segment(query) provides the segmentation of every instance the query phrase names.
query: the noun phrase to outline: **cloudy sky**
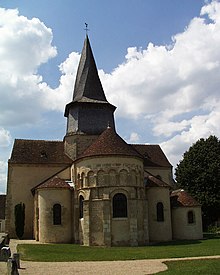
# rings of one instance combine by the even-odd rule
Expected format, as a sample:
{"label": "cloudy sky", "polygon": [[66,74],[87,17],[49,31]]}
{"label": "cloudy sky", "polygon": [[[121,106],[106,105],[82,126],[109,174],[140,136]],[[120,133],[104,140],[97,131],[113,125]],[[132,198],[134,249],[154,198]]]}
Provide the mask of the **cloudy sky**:
{"label": "cloudy sky", "polygon": [[65,134],[66,121],[63,115],[65,104],[71,101],[75,76],[85,35],[84,26],[85,21],[89,24],[89,35],[102,83],[109,102],[118,107],[115,114],[117,131],[127,142],[140,143],[160,144],[174,168],[186,150],[201,137],[207,138],[210,134],[220,137],[220,2],[199,0],[114,0],[110,1],[86,0],[77,1],[67,0],[52,1],[48,0],[2,0],[0,4],[0,169],[0,193],[4,193],[6,189],[7,163],[15,138],[61,140]]}

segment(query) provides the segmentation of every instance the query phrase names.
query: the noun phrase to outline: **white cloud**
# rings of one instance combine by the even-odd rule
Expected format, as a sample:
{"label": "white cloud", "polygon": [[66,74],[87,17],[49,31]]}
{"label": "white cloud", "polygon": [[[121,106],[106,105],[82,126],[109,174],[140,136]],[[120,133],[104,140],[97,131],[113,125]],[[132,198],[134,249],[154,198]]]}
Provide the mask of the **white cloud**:
{"label": "white cloud", "polygon": [[134,132],[133,131],[130,135],[128,142],[131,143],[138,143],[140,140],[140,135],[138,133]]}
{"label": "white cloud", "polygon": [[2,128],[0,128],[0,147],[6,147],[10,145],[11,143],[11,141],[12,139],[10,134],[9,131],[6,130]]}
{"label": "white cloud", "polygon": [[5,71],[5,72],[10,74],[10,72],[14,75],[22,75],[31,74],[37,71],[37,67],[41,64],[47,62],[49,58],[56,56],[56,48],[51,46],[52,38],[52,33],[51,29],[47,28],[38,18],[27,19],[26,17],[19,15],[18,10],[14,9],[7,10],[3,8],[0,8],[0,34],[1,38],[0,47],[0,58],[1,70]]}
{"label": "white cloud", "polygon": [[118,107],[117,115],[123,117],[145,119],[147,124],[150,121],[153,125],[152,133],[162,139],[166,138],[167,142],[162,142],[162,146],[174,165],[180,160],[181,156],[189,147],[192,143],[202,137],[206,137],[212,134],[220,136],[219,124],[220,118],[220,99],[219,95],[220,79],[220,53],[219,49],[220,41],[220,3],[217,1],[213,1],[202,8],[200,17],[193,18],[183,32],[173,36],[173,44],[166,46],[159,46],[149,43],[146,49],[128,48],[125,62],[119,66],[110,74],[105,74],[101,71],[101,76],[106,93],[110,101]]}
{"label": "white cloud", "polygon": [[51,45],[52,39],[53,38],[51,29],[47,28],[38,18],[29,19],[23,16],[19,15],[18,10],[16,10],[0,8],[0,76],[0,98],[1,96],[0,107],[1,111],[0,118],[0,125],[18,125],[30,123],[39,118],[39,113],[45,109],[42,104],[43,100],[43,94],[39,87],[42,80],[41,76],[36,74],[40,65],[46,62],[57,54],[56,48]]}
{"label": "white cloud", "polygon": [[6,172],[7,169],[6,162],[2,161],[0,161],[0,194],[1,194],[6,192],[5,188],[6,176],[7,175]]}
{"label": "white cloud", "polygon": [[78,65],[80,57],[81,56],[77,53],[72,52],[68,57],[59,67],[61,74],[59,86],[55,89],[50,88],[46,83],[43,83],[39,84],[40,90],[41,90],[43,94],[43,99],[42,104],[46,110],[46,108],[47,108],[51,110],[57,110],[63,112],[64,108],[65,105],[72,100],[74,85],[75,78]]}
{"label": "white cloud", "polygon": [[[162,46],[155,46],[150,43],[146,49],[129,48],[126,58],[126,62],[118,67],[109,75],[102,76],[104,87],[109,99],[118,106],[118,115],[123,116],[132,115],[137,117],[143,114],[152,114],[156,115],[158,124],[158,112],[162,118],[166,114],[170,120],[177,115],[192,111],[196,108],[203,108],[205,103],[214,97],[218,97],[220,66],[220,53],[219,49],[220,39],[220,25],[217,20],[207,24],[204,18],[194,18],[184,32],[178,34],[173,37],[173,43],[172,47]],[[212,12],[210,19],[220,17],[219,8]],[[219,3],[214,2],[207,6],[220,5]],[[204,8],[202,14],[210,10]]]}
{"label": "white cloud", "polygon": [[175,167],[176,165],[182,157],[183,153],[188,150],[190,146],[202,137],[206,138],[211,135],[216,135],[218,138],[220,135],[220,123],[219,125],[220,117],[220,108],[211,111],[208,115],[201,115],[195,116],[190,120],[188,121],[188,125],[191,125],[187,131],[184,130],[170,139],[166,141],[161,143],[161,146],[171,162]]}

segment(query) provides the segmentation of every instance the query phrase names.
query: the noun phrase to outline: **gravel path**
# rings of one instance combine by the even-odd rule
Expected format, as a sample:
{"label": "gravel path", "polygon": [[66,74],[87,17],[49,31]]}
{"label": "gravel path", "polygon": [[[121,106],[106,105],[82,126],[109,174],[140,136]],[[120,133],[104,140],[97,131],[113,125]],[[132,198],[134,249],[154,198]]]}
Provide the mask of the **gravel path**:
{"label": "gravel path", "polygon": [[[196,259],[219,258],[220,260],[220,255],[218,256],[184,258],[166,259],[144,260],[120,261],[82,262],[37,262],[21,261],[21,269],[19,269],[19,274],[22,275],[24,274],[29,275],[56,275],[65,274],[65,273],[69,275],[73,274],[80,275],[84,274],[93,275],[91,274],[100,275],[112,275],[110,274],[118,275],[133,274],[138,275],[151,274],[155,274],[159,272],[167,269],[167,266],[162,262],[167,261],[171,261],[191,259]],[[38,243],[35,241],[29,241],[10,240],[10,246],[12,253],[16,253],[16,247],[18,243]],[[0,274],[5,275],[6,273],[6,263],[0,262]]]}

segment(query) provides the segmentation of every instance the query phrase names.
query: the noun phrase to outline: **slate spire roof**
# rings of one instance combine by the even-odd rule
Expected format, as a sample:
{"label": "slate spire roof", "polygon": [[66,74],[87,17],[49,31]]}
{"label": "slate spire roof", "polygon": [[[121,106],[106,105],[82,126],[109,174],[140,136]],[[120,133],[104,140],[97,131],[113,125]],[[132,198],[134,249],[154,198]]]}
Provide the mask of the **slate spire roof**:
{"label": "slate spire roof", "polygon": [[72,101],[66,105],[64,116],[67,117],[67,129],[66,134],[67,136],[72,135],[78,133],[97,135],[101,134],[106,128],[109,123],[113,129],[115,127],[114,116],[114,112],[116,107],[108,102],[105,95],[98,73],[95,61],[88,36],[86,35],[82,51],[77,73],[75,83]]}
{"label": "slate spire roof", "polygon": [[87,34],[86,36],[81,54],[81,56],[77,72],[74,89],[72,102],[66,105],[65,113],[64,116],[68,116],[69,109],[76,103],[99,103],[108,105],[113,111],[117,108],[109,103],[106,98],[99,76],[92,50],[88,36]]}
{"label": "slate spire roof", "polygon": [[76,78],[73,97],[73,101],[78,101],[76,102],[83,100],[83,102],[87,101],[91,102],[91,100],[105,101],[107,102],[101,82],[99,78],[97,69],[96,65],[89,40],[88,36],[86,35],[82,52]]}

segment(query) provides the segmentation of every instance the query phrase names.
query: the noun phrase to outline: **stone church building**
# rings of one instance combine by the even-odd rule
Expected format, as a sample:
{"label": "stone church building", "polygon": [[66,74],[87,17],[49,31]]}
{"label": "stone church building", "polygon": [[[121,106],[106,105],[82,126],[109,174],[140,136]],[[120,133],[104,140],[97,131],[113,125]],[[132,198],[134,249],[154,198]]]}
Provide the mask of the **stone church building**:
{"label": "stone church building", "polygon": [[72,101],[66,106],[64,115],[67,119],[66,133],[62,141],[33,140],[15,139],[11,157],[8,162],[8,176],[6,210],[6,231],[12,237],[16,237],[14,212],[15,206],[21,202],[25,204],[25,223],[24,238],[33,238],[38,241],[49,243],[78,243],[90,246],[131,246],[146,245],[152,242],[167,241],[174,239],[202,239],[201,207],[198,202],[183,190],[173,190],[172,167],[159,145],[131,144],[126,143],[117,133],[115,128],[114,113],[116,107],[107,101],[99,76],[88,37],[86,35],[76,78]]}

